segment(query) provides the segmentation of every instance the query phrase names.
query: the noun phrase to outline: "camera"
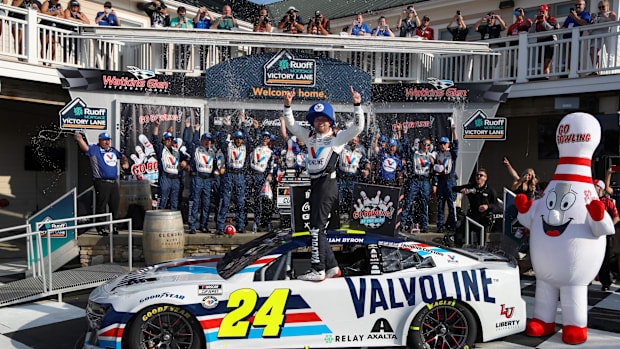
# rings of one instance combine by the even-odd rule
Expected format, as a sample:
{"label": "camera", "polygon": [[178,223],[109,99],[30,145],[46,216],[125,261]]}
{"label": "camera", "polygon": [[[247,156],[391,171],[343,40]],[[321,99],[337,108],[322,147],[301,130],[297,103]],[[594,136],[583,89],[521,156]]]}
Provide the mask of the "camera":
{"label": "camera", "polygon": [[574,8],[570,8],[569,11],[570,13],[571,11],[571,13],[575,11]]}
{"label": "camera", "polygon": [[413,13],[413,10],[409,9],[407,9],[406,12],[409,13]]}
{"label": "camera", "polygon": [[457,15],[461,15],[461,11],[459,10],[457,10],[456,13]]}
{"label": "camera", "polygon": [[288,15],[289,21],[291,21],[291,22],[295,20],[296,17],[294,12],[290,12]]}
{"label": "camera", "polygon": [[160,6],[158,6],[154,9],[157,11],[161,11],[162,9],[162,7]]}

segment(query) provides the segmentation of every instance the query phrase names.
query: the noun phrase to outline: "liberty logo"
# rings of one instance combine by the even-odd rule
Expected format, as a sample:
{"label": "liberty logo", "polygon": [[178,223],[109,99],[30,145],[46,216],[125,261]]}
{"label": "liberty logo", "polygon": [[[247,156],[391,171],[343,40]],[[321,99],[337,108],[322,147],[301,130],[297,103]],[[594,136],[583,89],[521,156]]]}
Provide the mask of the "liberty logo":
{"label": "liberty logo", "polygon": [[505,304],[501,304],[501,310],[500,315],[505,315],[507,319],[508,318],[511,318],[513,315],[514,311],[514,307],[505,308]]}

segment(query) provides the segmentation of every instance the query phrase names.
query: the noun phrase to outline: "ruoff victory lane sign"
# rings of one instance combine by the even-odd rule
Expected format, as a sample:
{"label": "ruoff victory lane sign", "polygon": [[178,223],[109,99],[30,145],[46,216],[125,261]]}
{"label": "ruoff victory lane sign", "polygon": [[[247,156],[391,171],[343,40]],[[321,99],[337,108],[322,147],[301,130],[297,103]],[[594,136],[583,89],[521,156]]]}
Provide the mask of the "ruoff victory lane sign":
{"label": "ruoff victory lane sign", "polygon": [[84,101],[78,97],[73,100],[59,112],[60,122],[60,129],[84,129],[103,130],[107,129],[107,108],[94,108],[88,107]]}

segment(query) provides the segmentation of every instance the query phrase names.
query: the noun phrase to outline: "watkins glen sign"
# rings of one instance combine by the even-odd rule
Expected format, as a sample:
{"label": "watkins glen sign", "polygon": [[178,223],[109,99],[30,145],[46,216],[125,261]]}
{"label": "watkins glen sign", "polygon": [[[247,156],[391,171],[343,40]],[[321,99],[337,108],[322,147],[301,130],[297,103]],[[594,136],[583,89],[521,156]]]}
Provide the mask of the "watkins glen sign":
{"label": "watkins glen sign", "polygon": [[120,76],[112,74],[102,74],[102,81],[104,89],[126,90],[141,91],[148,91],[167,92],[169,87],[169,82],[157,80],[155,73],[147,70],[143,70],[129,65],[128,70],[134,77]]}
{"label": "watkins glen sign", "polygon": [[286,50],[282,50],[271,59],[263,66],[264,76],[264,85],[269,86],[288,86],[293,87],[297,86],[310,87],[314,87],[316,83],[316,61],[313,59],[307,59],[295,58],[291,53]]}

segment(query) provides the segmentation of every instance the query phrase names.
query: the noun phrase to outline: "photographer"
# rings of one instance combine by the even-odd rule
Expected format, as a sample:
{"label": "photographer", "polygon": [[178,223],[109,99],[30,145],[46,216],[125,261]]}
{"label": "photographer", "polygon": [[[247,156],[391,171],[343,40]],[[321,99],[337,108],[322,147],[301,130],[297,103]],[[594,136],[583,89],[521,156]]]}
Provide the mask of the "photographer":
{"label": "photographer", "polygon": [[[486,234],[490,231],[493,221],[492,217],[494,212],[498,207],[497,202],[497,195],[494,189],[488,186],[487,179],[487,171],[481,167],[477,172],[475,179],[475,183],[471,183],[460,186],[454,186],[452,191],[467,195],[469,206],[467,216],[478,223],[484,226]],[[456,246],[461,246],[464,239],[465,227],[465,223],[463,222],[457,232],[455,239]],[[478,244],[483,244],[479,240]]]}
{"label": "photographer", "polygon": [[198,29],[208,29],[212,26],[211,25],[215,20],[211,13],[204,6],[199,8],[198,12],[194,18],[194,27]]}
{"label": "photographer", "polygon": [[[563,24],[562,28],[571,28],[586,25],[591,23],[591,17],[589,12],[585,11],[585,0],[577,0],[575,4],[575,8],[571,8],[568,16]],[[563,38],[571,38],[573,34],[569,33],[563,35]]]}
{"label": "photographer", "polygon": [[256,32],[271,32],[272,28],[271,20],[269,16],[268,17],[268,12],[266,8],[262,7],[259,11],[258,16],[254,17],[253,27],[253,31]]}
{"label": "photographer", "polygon": [[172,19],[170,25],[171,27],[180,28],[193,28],[194,26],[193,22],[192,20],[187,18],[186,15],[186,9],[182,6],[177,8],[178,17]]}
{"label": "photographer", "polygon": [[351,25],[348,26],[347,31],[349,35],[360,36],[370,36],[371,29],[367,26],[369,25],[363,24],[364,20],[363,15],[360,13],[356,15],[356,18]]}
{"label": "photographer", "polygon": [[420,20],[416,11],[413,6],[409,6],[404,10],[402,12],[398,24],[396,28],[400,31],[399,36],[402,37],[408,37],[410,38],[416,35],[415,31],[421,24]]}
{"label": "photographer", "polygon": [[329,19],[325,18],[321,13],[321,12],[317,10],[314,17],[310,19],[307,30],[307,34],[322,35],[327,35],[331,33],[330,28],[330,24]]}
{"label": "photographer", "polygon": [[[532,20],[525,18],[524,10],[521,8],[517,8],[512,12],[515,17],[515,21],[508,29],[507,36],[517,36],[521,32],[528,32],[532,25]],[[511,42],[511,46],[518,45],[518,41]]]}
{"label": "photographer", "polygon": [[232,14],[232,9],[229,5],[225,5],[222,10],[222,15],[212,25],[217,29],[224,30],[232,30],[232,28],[238,28],[237,22]]}
{"label": "photographer", "polygon": [[481,34],[481,40],[495,39],[500,37],[501,31],[506,30],[506,25],[502,18],[498,15],[492,12],[490,12],[481,18],[478,22],[474,24],[473,29]]}
{"label": "photographer", "polygon": [[[452,41],[467,41],[467,34],[469,34],[469,28],[465,25],[465,21],[461,15],[461,11],[456,11],[456,16],[452,17],[452,19],[446,28],[452,35]],[[452,23],[456,22],[456,28],[452,28]]]}
{"label": "photographer", "polygon": [[151,27],[154,28],[170,27],[170,18],[167,12],[167,8],[163,1],[156,0],[152,2],[145,5],[143,4],[138,4],[138,8],[144,10],[149,17],[151,21]]}
{"label": "photographer", "polygon": [[282,19],[278,25],[278,29],[285,33],[294,34],[303,33],[304,29],[304,24],[300,15],[299,17],[298,11],[295,7],[291,6],[288,10],[286,14]]}
{"label": "photographer", "polygon": [[[536,18],[535,21],[530,30],[530,32],[537,32],[548,31],[558,29],[558,25],[556,19],[548,15],[548,5],[544,4],[539,6],[539,14]],[[554,48],[551,44],[546,46],[538,48],[543,50],[544,59],[543,74],[550,74],[550,67],[554,53]],[[549,36],[541,37],[537,37],[537,42],[545,42],[554,40],[554,35]]]}
{"label": "photographer", "polygon": [[385,16],[381,16],[378,21],[378,27],[374,28],[371,34],[373,36],[385,36],[394,37],[395,35],[392,31],[387,24]]}

